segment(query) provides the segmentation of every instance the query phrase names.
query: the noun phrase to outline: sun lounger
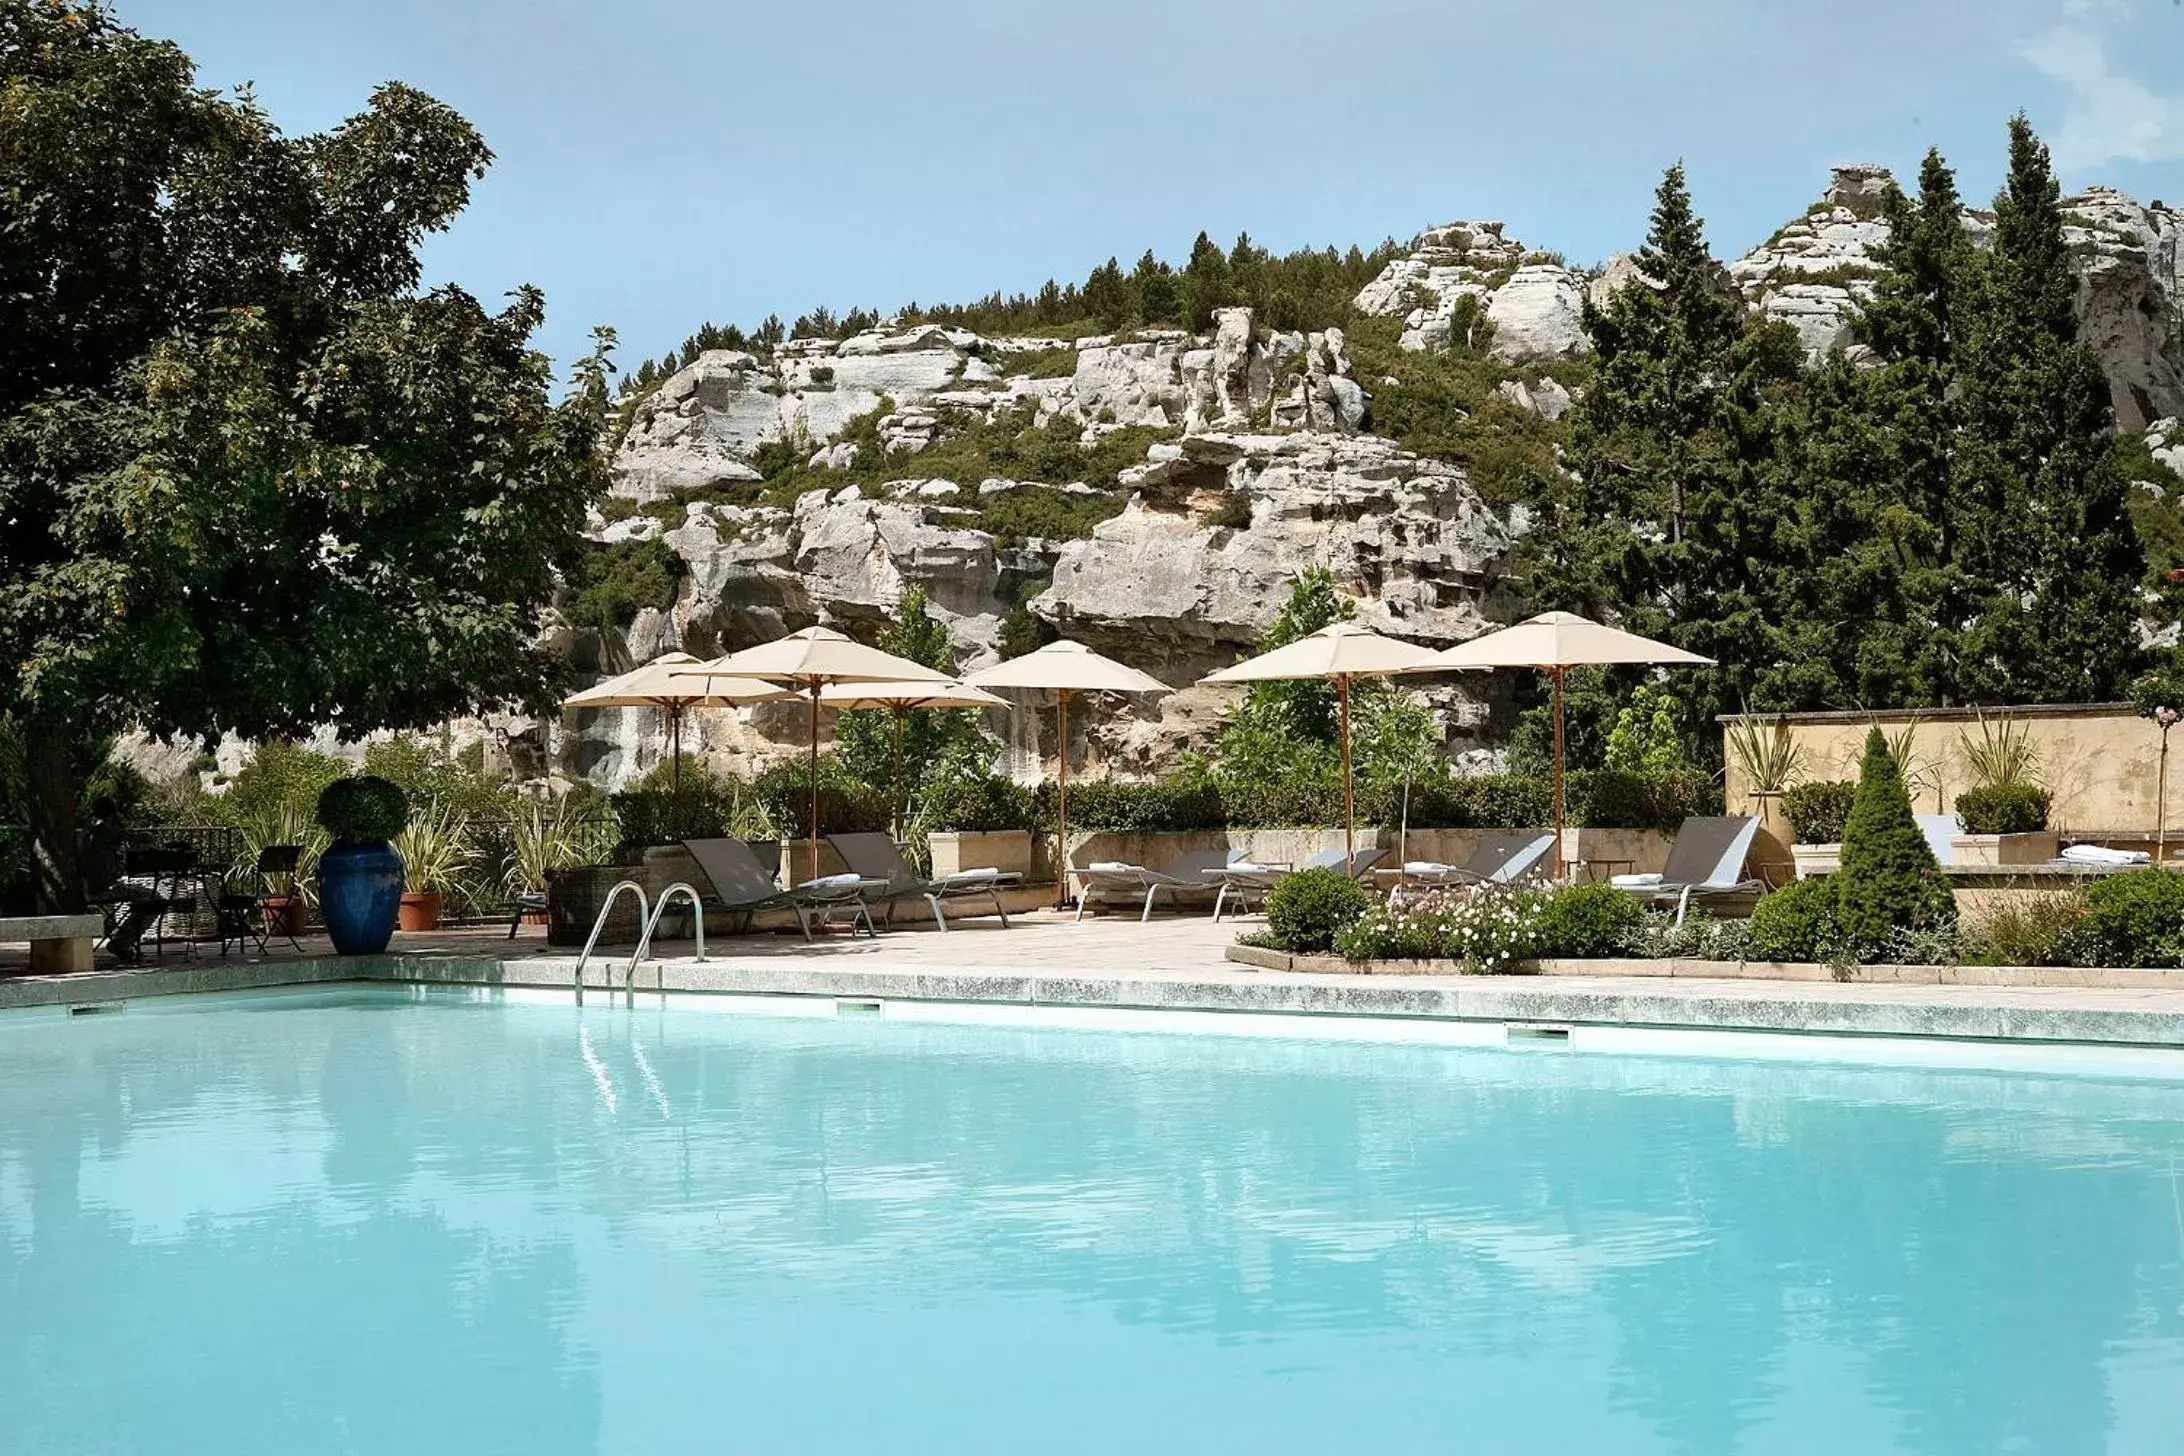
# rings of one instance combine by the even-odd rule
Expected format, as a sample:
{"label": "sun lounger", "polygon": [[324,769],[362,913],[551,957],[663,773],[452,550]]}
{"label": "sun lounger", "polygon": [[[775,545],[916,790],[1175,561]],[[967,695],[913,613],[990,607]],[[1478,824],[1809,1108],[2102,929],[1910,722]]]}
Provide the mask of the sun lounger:
{"label": "sun lounger", "polygon": [[939,930],[949,929],[944,909],[945,902],[991,898],[992,912],[1006,929],[1009,923],[1001,893],[1002,886],[1020,883],[1021,874],[993,869],[973,869],[930,880],[921,876],[904,860],[893,838],[880,832],[830,835],[829,841],[851,871],[867,879],[884,882],[885,888],[867,899],[867,903],[884,903],[890,923],[895,903],[922,898],[930,907]]}
{"label": "sun lounger", "polygon": [[773,877],[747,843],[733,838],[686,840],[682,843],[713,890],[714,908],[743,916],[746,927],[751,914],[761,909],[789,909],[807,941],[812,939],[814,918],[822,927],[838,914],[848,914],[852,928],[861,923],[869,937],[877,934],[865,896],[885,890],[885,881],[851,874],[814,880],[784,890],[776,887]]}
{"label": "sun lounger", "polygon": [[1404,890],[1416,886],[1431,888],[1470,887],[1476,889],[1505,887],[1518,883],[1538,870],[1555,840],[1551,833],[1508,833],[1487,835],[1462,866],[1429,861],[1407,861],[1394,873],[1396,881],[1390,892],[1391,903],[1399,902]]}
{"label": "sun lounger", "polygon": [[1763,891],[1763,882],[1744,876],[1746,860],[1760,823],[1757,816],[1693,816],[1680,826],[1663,873],[1615,875],[1610,882],[1652,904],[1676,903],[1676,922],[1680,927],[1693,900]]}
{"label": "sun lounger", "polygon": [[1953,814],[1937,815],[1916,815],[1915,819],[1939,866],[1946,867],[1955,863],[1954,839],[1960,830],[1958,817]]}
{"label": "sun lounger", "polygon": [[1302,866],[1235,861],[1209,872],[1207,878],[1218,886],[1212,919],[1218,921],[1231,901],[1239,910],[1254,897],[1261,900],[1283,879],[1301,869],[1329,868],[1346,871],[1352,879],[1361,879],[1387,854],[1383,848],[1364,848],[1347,854],[1337,848],[1311,855]]}
{"label": "sun lounger", "polygon": [[1184,854],[1162,871],[1121,862],[1098,862],[1073,872],[1078,878],[1080,887],[1076,917],[1080,922],[1088,905],[1095,896],[1104,899],[1142,896],[1141,922],[1148,919],[1156,898],[1165,890],[1173,898],[1189,893],[1217,891],[1212,872],[1244,860],[1242,850],[1209,850]]}

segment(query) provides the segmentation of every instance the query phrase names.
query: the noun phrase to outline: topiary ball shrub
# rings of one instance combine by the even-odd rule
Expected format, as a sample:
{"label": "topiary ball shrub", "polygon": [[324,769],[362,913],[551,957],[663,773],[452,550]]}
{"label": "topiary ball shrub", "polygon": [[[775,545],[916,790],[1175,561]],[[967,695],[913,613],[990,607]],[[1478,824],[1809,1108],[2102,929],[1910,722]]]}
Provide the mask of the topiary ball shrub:
{"label": "topiary ball shrub", "polygon": [[402,832],[409,820],[409,804],[403,791],[390,780],[372,774],[340,778],[327,785],[320,795],[316,812],[317,821],[337,843],[360,844],[386,843]]}
{"label": "topiary ball shrub", "polygon": [[1361,884],[1338,870],[1316,867],[1283,877],[1269,894],[1267,905],[1268,928],[1282,948],[1294,953],[1325,953],[1332,948],[1336,934],[1358,919],[1374,904],[1373,897]]}
{"label": "topiary ball shrub", "polygon": [[1536,932],[1536,956],[1559,958],[1601,958],[1620,954],[1644,920],[1645,908],[1634,895],[1608,884],[1570,885],[1557,890],[1547,899]]}
{"label": "topiary ball shrub", "polygon": [[1838,919],[1847,946],[1862,958],[1877,953],[1901,930],[1926,930],[1955,924],[1955,902],[1931,849],[1917,823],[1897,765],[1880,730],[1869,731],[1855,800],[1844,830],[1841,868],[1834,877]]}
{"label": "topiary ball shrub", "polygon": [[1759,959],[1778,962],[1827,962],[1844,939],[1837,912],[1838,894],[1835,875],[1793,881],[1763,896],[1754,907],[1749,923],[1750,952]]}
{"label": "topiary ball shrub", "polygon": [[2034,832],[2047,828],[2051,798],[2045,790],[2027,783],[2014,782],[1987,785],[1965,791],[1957,797],[1956,812],[1965,834],[1992,835]]}
{"label": "topiary ball shrub", "polygon": [[1802,845],[1835,844],[1842,840],[1846,823],[1854,803],[1857,786],[1854,781],[1818,781],[1800,784],[1788,790],[1784,799],[1784,808],[1791,825],[1795,843]]}
{"label": "topiary ball shrub", "polygon": [[2085,891],[2083,914],[2066,935],[2071,960],[2078,965],[2114,967],[2173,967],[2184,963],[2184,876],[2169,870],[2153,867],[2098,880]]}

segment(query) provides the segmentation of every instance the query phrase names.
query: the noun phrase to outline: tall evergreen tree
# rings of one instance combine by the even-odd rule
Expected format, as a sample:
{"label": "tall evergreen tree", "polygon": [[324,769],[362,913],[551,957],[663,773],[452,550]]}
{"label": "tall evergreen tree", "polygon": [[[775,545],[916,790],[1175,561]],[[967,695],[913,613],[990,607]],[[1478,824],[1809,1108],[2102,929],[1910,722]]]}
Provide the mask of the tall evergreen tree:
{"label": "tall evergreen tree", "polygon": [[1692,696],[1692,710],[1701,715],[1735,708],[1750,694],[1761,667],[1773,658],[1775,621],[1764,590],[1775,563],[1781,419],[1774,397],[1798,380],[1802,362],[1793,336],[1779,326],[1747,321],[1743,306],[1709,252],[1679,163],[1663,177],[1639,266],[1645,281],[1619,288],[1602,307],[1585,305],[1584,324],[1595,351],[1595,374],[1572,417],[1569,480],[1543,504],[1540,524],[1526,544],[1522,568],[1533,603],[1614,620],[1722,660],[1723,669],[1703,676]]}
{"label": "tall evergreen tree", "polygon": [[2010,176],[1996,200],[1992,251],[1973,275],[1957,359],[1964,428],[1956,465],[1964,566],[1985,592],[1979,616],[1966,636],[1957,682],[1966,700],[2090,701],[2116,698],[2141,666],[2136,617],[2144,558],[2128,516],[2128,486],[2111,457],[2114,422],[2108,387],[2095,350],[2080,341],[2059,193],[2047,150],[2021,114],[2010,123]]}
{"label": "tall evergreen tree", "polygon": [[1181,280],[1181,298],[1185,327],[1201,332],[1210,327],[1214,310],[1227,305],[1232,299],[1227,256],[1202,230],[1196,237]]}

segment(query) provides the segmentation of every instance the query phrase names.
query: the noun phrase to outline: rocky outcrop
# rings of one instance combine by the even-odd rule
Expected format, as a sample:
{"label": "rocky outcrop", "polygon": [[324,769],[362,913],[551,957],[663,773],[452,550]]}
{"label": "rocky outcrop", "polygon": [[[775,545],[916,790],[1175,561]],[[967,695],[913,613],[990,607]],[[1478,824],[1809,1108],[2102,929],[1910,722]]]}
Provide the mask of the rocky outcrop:
{"label": "rocky outcrop", "polygon": [[1885,167],[1861,166],[1835,167],[1829,191],[1807,213],[1729,266],[1729,274],[1748,302],[1796,329],[1809,354],[1820,358],[1852,345],[1851,322],[1861,304],[1872,295],[1873,281],[1882,271],[1873,254],[1890,236],[1881,212],[1892,177]]}
{"label": "rocky outcrop", "polygon": [[[1409,454],[1378,438],[1316,433],[1261,435],[1205,432],[1155,450],[1157,458],[1125,476],[1135,498],[1125,512],[1057,551],[1051,588],[1032,601],[1033,610],[1099,650],[1113,650],[1174,683],[1189,682],[1246,649],[1278,608],[1295,576],[1309,565],[1327,566],[1359,602],[1361,620],[1378,629],[1430,644],[1450,644],[1474,634],[1482,624],[1484,595],[1504,572],[1511,539],[1506,522],[1483,504],[1459,467]],[[1239,499],[1249,507],[1249,526],[1215,525],[1226,504]]]}

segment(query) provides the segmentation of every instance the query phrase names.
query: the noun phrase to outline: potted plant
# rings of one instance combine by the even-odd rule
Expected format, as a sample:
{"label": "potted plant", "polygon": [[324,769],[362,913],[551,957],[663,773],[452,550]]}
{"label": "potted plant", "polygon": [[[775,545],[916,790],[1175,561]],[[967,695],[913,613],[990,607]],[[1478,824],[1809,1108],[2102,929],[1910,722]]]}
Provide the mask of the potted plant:
{"label": "potted plant", "polygon": [[403,861],[388,841],[402,832],[408,820],[408,804],[399,786],[374,774],[335,779],[320,795],[316,818],[333,840],[317,859],[321,915],[338,954],[367,955],[383,953],[395,928],[403,881]]}
{"label": "potted plant", "polygon": [[405,932],[429,931],[438,928],[443,894],[473,855],[466,826],[450,804],[436,800],[413,814],[392,844],[403,864],[403,884],[397,914],[398,929]]}
{"label": "potted plant", "polygon": [[1793,836],[1792,853],[1799,880],[1834,872],[1840,865],[1843,832],[1855,797],[1856,783],[1842,780],[1815,780],[1800,784],[1787,791],[1782,802]]}
{"label": "potted plant", "polygon": [[1742,776],[1748,798],[1761,823],[1747,863],[1768,883],[1779,883],[1795,872],[1791,844],[1794,832],[1785,812],[1785,797],[1804,765],[1804,754],[1785,718],[1778,715],[1769,723],[1745,714],[1729,722],[1725,729],[1726,748]]}
{"label": "potted plant", "polygon": [[2025,723],[2005,717],[1990,719],[1983,712],[1976,715],[1975,732],[1960,733],[1960,754],[1973,783],[1954,800],[1960,831],[1951,838],[1953,857],[1958,865],[2027,865],[2047,863],[2058,854],[2058,836],[2047,826],[2051,799],[2039,782],[2040,754]]}

